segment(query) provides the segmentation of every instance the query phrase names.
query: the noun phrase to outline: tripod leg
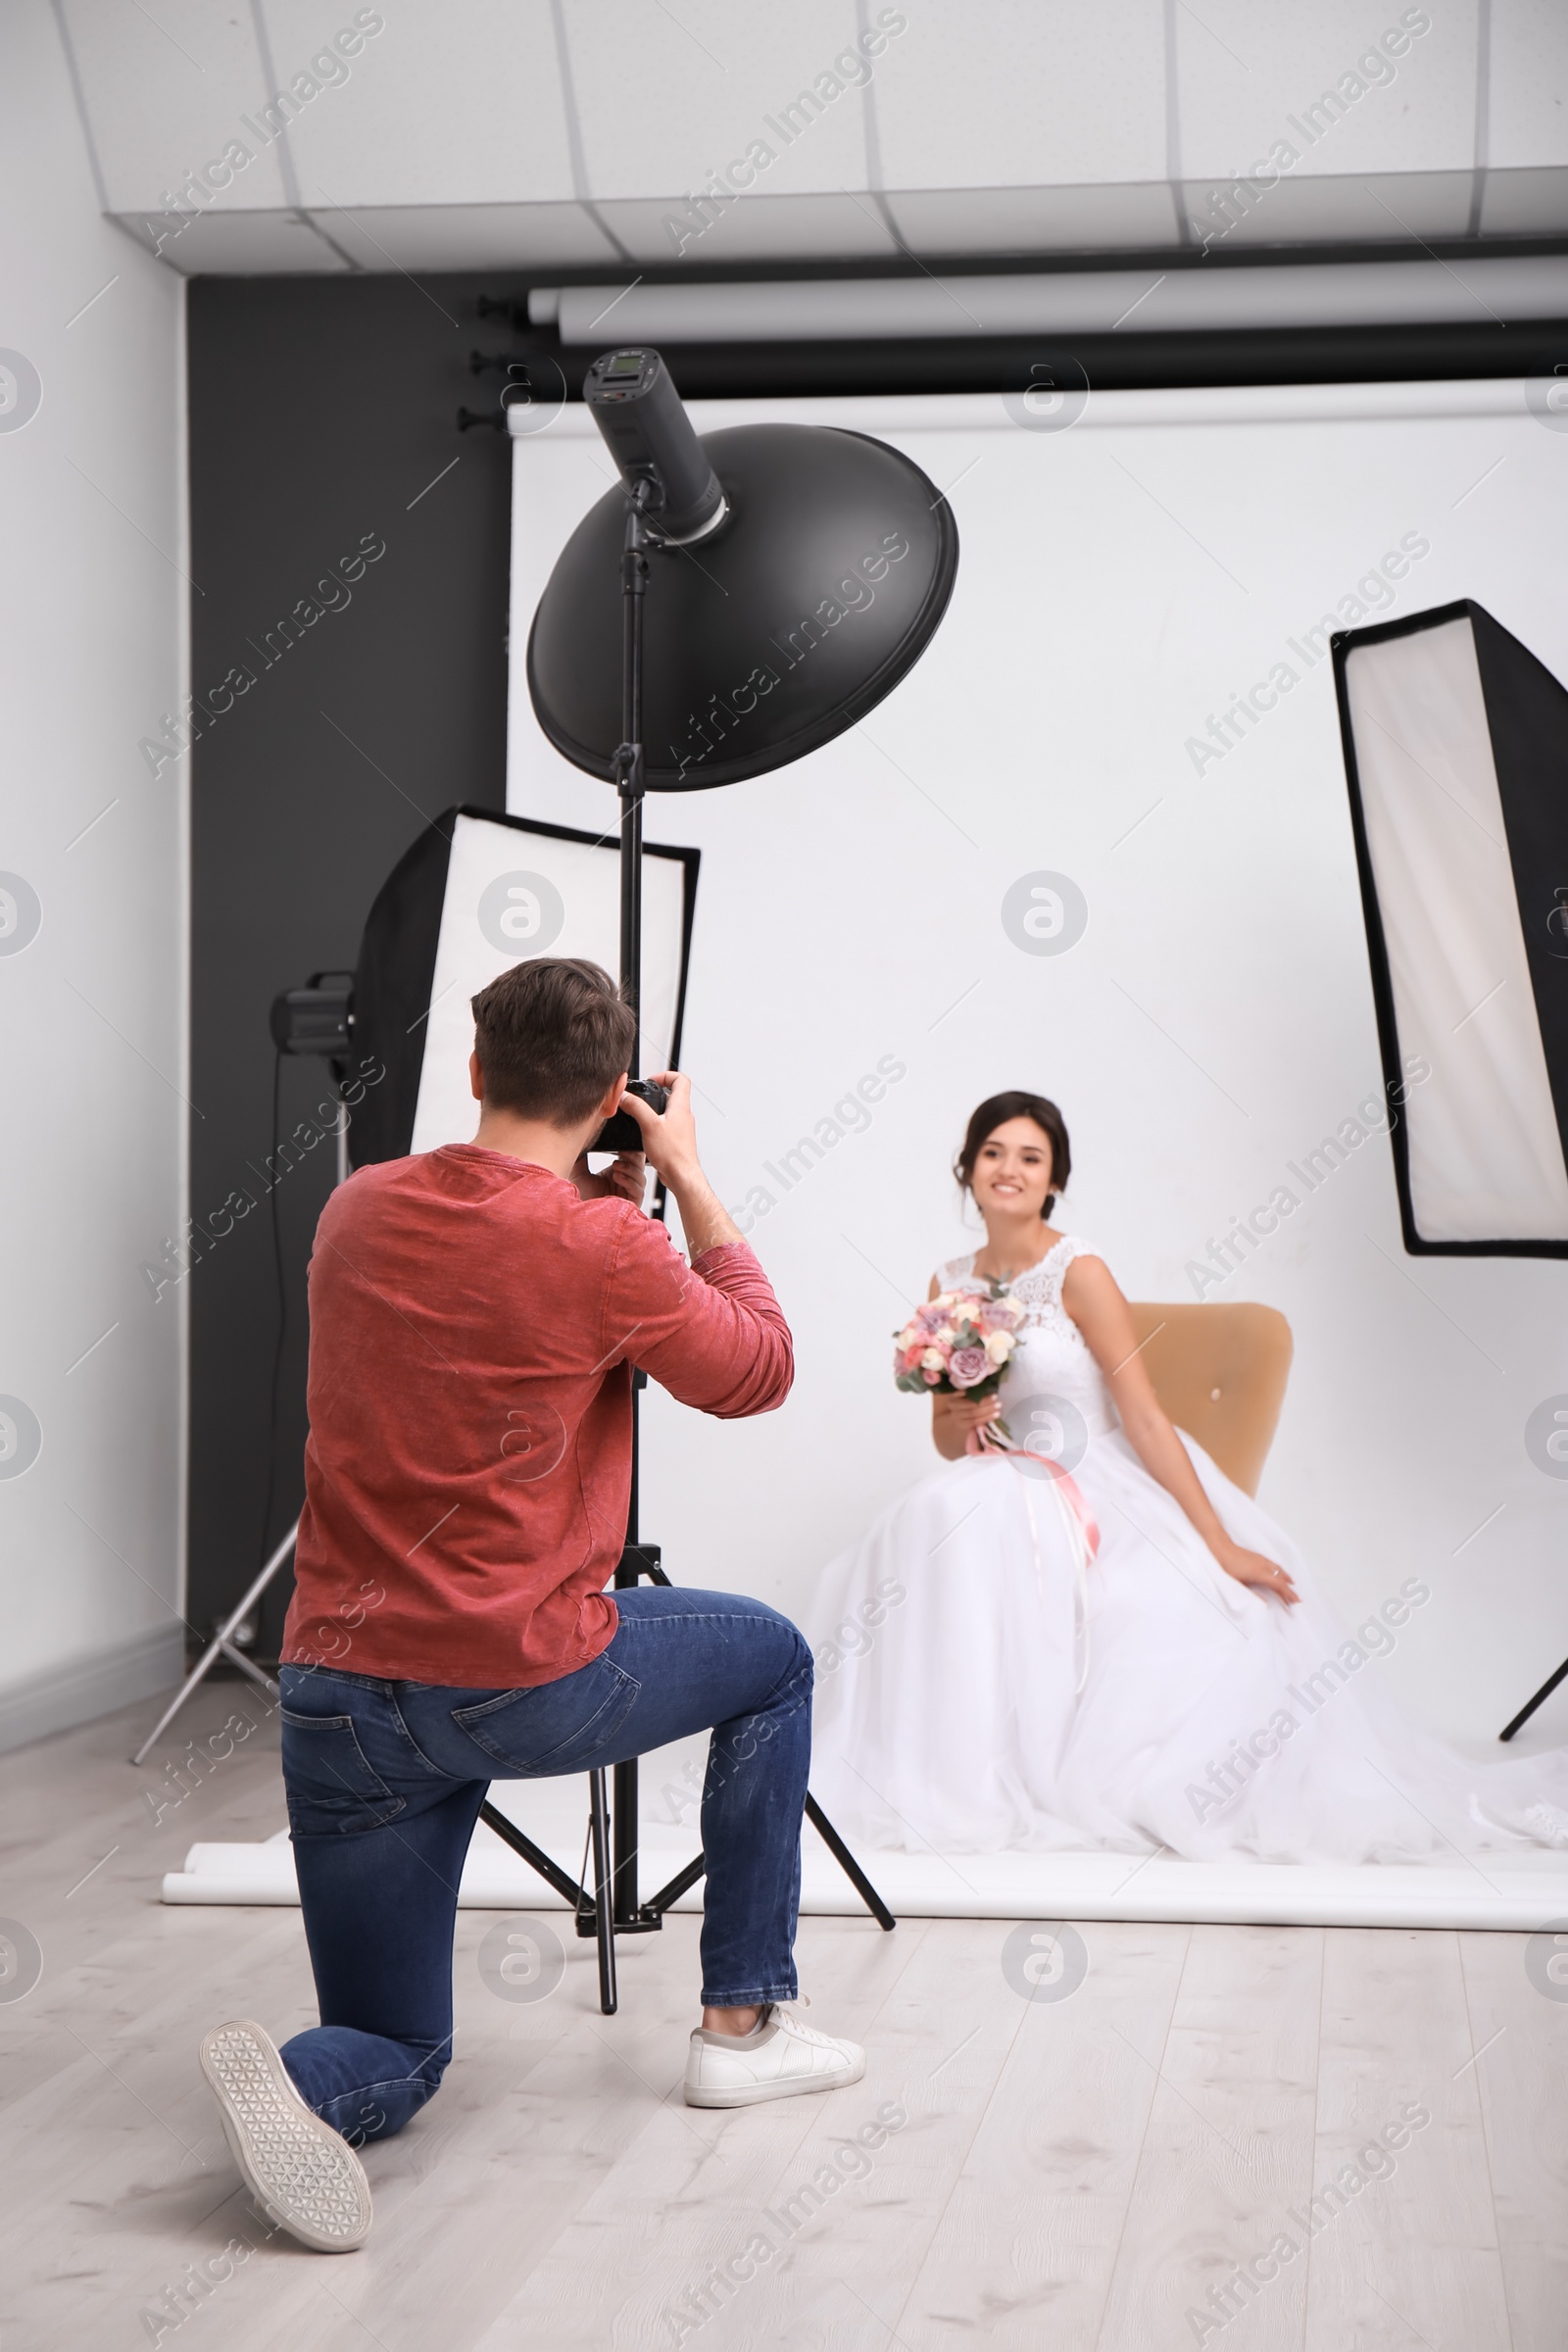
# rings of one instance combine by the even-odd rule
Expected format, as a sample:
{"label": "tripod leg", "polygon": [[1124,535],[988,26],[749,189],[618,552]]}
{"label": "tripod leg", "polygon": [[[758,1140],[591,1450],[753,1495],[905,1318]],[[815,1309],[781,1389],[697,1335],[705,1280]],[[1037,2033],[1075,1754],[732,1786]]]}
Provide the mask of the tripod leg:
{"label": "tripod leg", "polygon": [[639,1782],[637,1759],[615,1765],[612,1771],[612,1912],[617,1926],[634,1924],[637,1914]]}
{"label": "tripod leg", "polygon": [[213,1641],[152,1731],[131,1758],[133,1764],[140,1764],[163,1732],[228,1644],[231,1636],[293,1549],[298,1531],[297,1520],[234,1609],[219,1628]]}
{"label": "tripod leg", "polygon": [[808,1792],[805,1807],[806,1816],[816,1830],[884,1932],[891,1932],[898,1924],[875,1888],[812,1796]]}
{"label": "tripod leg", "polygon": [[606,2016],[614,2014],[618,2006],[611,1869],[606,1816],[607,1810],[605,1774],[603,1769],[590,1773],[590,1826],[594,1867],[601,2011]]}
{"label": "tripod leg", "polygon": [[644,1916],[652,1914],[662,1917],[681,1896],[706,1874],[706,1855],[700,1852],[677,1876],[648,1899],[642,1908]]}
{"label": "tripod leg", "polygon": [[225,1641],[220,1645],[223,1655],[238,1669],[271,1697],[278,1697],[279,1685],[242,1651]]}
{"label": "tripod leg", "polygon": [[479,1819],[522,1859],[577,1912],[581,1906],[581,1892],[568,1874],[490,1802],[486,1801],[480,1808]]}
{"label": "tripod leg", "polygon": [[1509,1741],[1535,1712],[1568,1676],[1568,1660],[1565,1660],[1533,1696],[1526,1705],[1509,1723],[1499,1735],[1500,1741]]}

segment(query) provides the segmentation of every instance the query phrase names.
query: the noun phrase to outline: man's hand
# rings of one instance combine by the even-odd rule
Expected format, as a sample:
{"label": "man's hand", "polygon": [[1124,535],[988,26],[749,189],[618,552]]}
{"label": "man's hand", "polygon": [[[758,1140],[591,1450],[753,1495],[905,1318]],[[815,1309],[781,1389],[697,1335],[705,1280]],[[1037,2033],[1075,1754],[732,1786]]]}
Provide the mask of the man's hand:
{"label": "man's hand", "polygon": [[701,1174],[691,1098],[691,1080],[678,1072],[657,1073],[651,1082],[664,1089],[668,1097],[663,1113],[657,1113],[638,1097],[628,1093],[622,1096],[619,1107],[634,1118],[645,1138],[647,1159],[671,1191]]}
{"label": "man's hand", "polygon": [[572,1180],[581,1199],[623,1198],[637,1207],[642,1207],[646,1187],[647,1160],[642,1152],[620,1152],[610,1167],[596,1174],[589,1170],[586,1152],[581,1155],[572,1171]]}
{"label": "man's hand", "polygon": [[706,1179],[699,1161],[689,1077],[670,1071],[654,1074],[653,1082],[665,1090],[668,1098],[663,1114],[657,1113],[636,1096],[625,1094],[619,1106],[635,1118],[646,1143],[647,1158],[675,1200],[689,1255],[694,1260],[709,1249],[743,1239]]}

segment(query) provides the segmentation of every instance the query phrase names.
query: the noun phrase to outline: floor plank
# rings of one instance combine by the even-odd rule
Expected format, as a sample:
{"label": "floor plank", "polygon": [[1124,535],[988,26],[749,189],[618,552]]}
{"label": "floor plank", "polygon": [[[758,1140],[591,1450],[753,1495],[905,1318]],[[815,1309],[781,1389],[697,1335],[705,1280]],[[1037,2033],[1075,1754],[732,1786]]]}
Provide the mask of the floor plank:
{"label": "floor plank", "polygon": [[[800,1953],[813,2020],[866,2039],[868,2075],[846,2092],[727,2115],[686,2110],[678,2091],[699,1976],[695,1915],[622,1946],[620,2014],[599,2016],[592,1945],[564,1936],[564,1971],[549,1998],[514,2004],[494,1992],[477,1960],[492,1915],[460,1914],[455,1954],[456,2056],[438,2100],[400,2137],[368,2150],[378,2223],[361,2255],[325,2262],[265,2229],[239,2188],[194,2059],[200,2033],[224,2015],[255,2014],[281,2039],[315,2016],[298,1912],[163,1907],[159,1880],[197,1840],[267,1838],[283,1822],[274,1721],[239,1685],[203,1691],[169,1746],[138,1769],[127,1758],[152,1710],[143,1707],[0,1759],[0,1909],[38,1937],[44,1975],[23,1999],[0,1999],[0,2342],[8,2352],[208,2342],[227,2352],[512,2352],[601,2347],[937,2352],[959,2341],[1062,2352],[1137,2352],[1223,2338],[1226,2352],[1345,2352],[1426,2343],[1436,2352],[1557,2352],[1568,2280],[1568,2004],[1531,1976],[1532,1939],[1512,1935],[1081,1924],[1082,1981],[1070,1936],[1008,1921],[908,1920],[889,1937],[862,1917],[805,1921]],[[1311,2235],[1305,2206],[1350,2163],[1369,2177]],[[1364,2151],[1412,2103],[1432,2117],[1385,2164]],[[1299,2253],[1250,2292],[1236,2273],[1286,2232]],[[209,1745],[237,1708],[255,1722],[247,1740],[214,1761]]]}
{"label": "floor plank", "polygon": [[1457,1936],[1445,1933],[1345,1931],[1330,1941],[1325,1964],[1317,2140],[1311,2181],[1320,2202],[1313,2210],[1305,2352],[1341,2352],[1348,2343],[1403,2348],[1422,2337],[1441,2352],[1508,2352],[1509,2335],[1489,2163]]}
{"label": "floor plank", "polygon": [[1027,2000],[1019,1988],[1015,1957],[1020,1931],[999,1924],[984,1938],[990,2000],[1017,2020],[1008,2066],[986,2106],[974,2112],[961,2171],[911,2293],[893,2319],[904,2343],[922,2348],[976,2332],[1002,2347],[1037,2344],[1045,2331],[1063,2347],[1093,2344],[1109,2289],[1139,2150],[1158,2080],[1138,2054],[1140,2042],[1163,2039],[1191,1931],[1172,1927],[1092,1926],[1066,1931],[1087,1972],[1075,1989],[1052,1995],[1072,1981],[1074,1967]]}
{"label": "floor plank", "polygon": [[1140,2064],[1156,2077],[1120,2252],[1099,2339],[1119,2350],[1226,2338],[1249,2352],[1299,2344],[1305,2291],[1304,2265],[1273,2251],[1286,2227],[1285,2214],[1308,2181],[1317,2078],[1317,2034],[1324,1931],[1208,1926],[1194,1928],[1162,2041],[1152,2018],[1139,2039]]}
{"label": "floor plank", "polygon": [[1560,1937],[1467,1935],[1459,1942],[1481,2105],[1513,2352],[1560,2352],[1568,2310],[1568,1932]]}

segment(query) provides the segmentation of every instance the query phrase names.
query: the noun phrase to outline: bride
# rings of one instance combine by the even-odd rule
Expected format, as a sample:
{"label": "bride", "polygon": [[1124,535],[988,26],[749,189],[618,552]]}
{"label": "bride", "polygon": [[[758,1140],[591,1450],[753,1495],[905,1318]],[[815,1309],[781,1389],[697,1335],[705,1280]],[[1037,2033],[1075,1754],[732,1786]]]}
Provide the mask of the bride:
{"label": "bride", "polygon": [[[933,1396],[933,1439],[944,1465],[891,1506],[825,1574],[812,1627],[834,1629],[818,1642],[812,1789],[840,1828],[872,1845],[941,1852],[1103,1847],[1210,1860],[1451,1862],[1457,1852],[1568,1842],[1568,1751],[1479,1767],[1404,1723],[1377,1689],[1377,1659],[1432,1594],[1424,1580],[1407,1577],[1352,1637],[1331,1619],[1290,1539],[1160,1408],[1139,1351],[1129,1307],[1101,1254],[1049,1221],[1071,1169],[1067,1133],[1054,1103],[1017,1091],[991,1098],[974,1112],[954,1173],[984,1218],[985,1247],[941,1268],[930,1293],[1005,1291],[1027,1318],[998,1396]],[[980,1432],[1004,1420],[1014,1450],[997,1449]]]}

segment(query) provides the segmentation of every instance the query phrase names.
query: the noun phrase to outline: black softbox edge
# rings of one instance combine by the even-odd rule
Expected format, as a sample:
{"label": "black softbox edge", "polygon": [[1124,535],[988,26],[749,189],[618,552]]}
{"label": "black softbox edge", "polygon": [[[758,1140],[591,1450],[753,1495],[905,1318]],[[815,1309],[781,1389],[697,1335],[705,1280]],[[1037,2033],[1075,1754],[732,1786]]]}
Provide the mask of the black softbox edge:
{"label": "black softbox edge", "polygon": [[1410,1189],[1407,1134],[1395,1106],[1403,1100],[1404,1079],[1387,943],[1379,908],[1349,708],[1347,669],[1348,656],[1357,648],[1420,632],[1459,619],[1480,617],[1494,628],[1502,625],[1474,600],[1466,598],[1414,614],[1333,635],[1331,641],[1337,700],[1380,1049],[1391,1117],[1390,1133],[1403,1246],[1407,1254],[1421,1256],[1568,1258],[1568,1240],[1498,1239],[1473,1242],[1438,1242],[1422,1236],[1416,1224]]}
{"label": "black softbox edge", "polygon": [[[381,1061],[387,1077],[369,1086],[354,1114],[349,1131],[351,1163],[357,1168],[410,1154],[424,1053],[422,1024],[430,1004],[452,841],[460,815],[525,834],[607,849],[618,843],[618,827],[597,833],[466,804],[452,807],[433,819],[398,862],[372,902],[362,936],[355,984],[355,1039],[358,1055]],[[681,950],[671,1059],[679,1063],[701,855],[700,850],[644,842],[644,856],[676,860],[684,866]]]}

